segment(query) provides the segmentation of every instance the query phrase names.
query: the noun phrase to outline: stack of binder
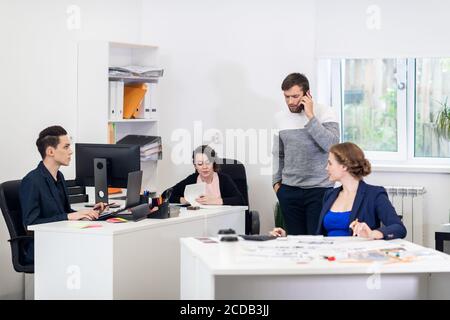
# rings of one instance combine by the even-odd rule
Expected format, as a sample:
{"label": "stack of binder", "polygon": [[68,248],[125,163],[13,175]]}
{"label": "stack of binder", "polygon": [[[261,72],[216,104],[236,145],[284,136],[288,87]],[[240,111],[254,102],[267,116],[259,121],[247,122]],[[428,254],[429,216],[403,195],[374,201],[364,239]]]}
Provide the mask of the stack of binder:
{"label": "stack of binder", "polygon": [[124,81],[109,81],[109,120],[119,120],[123,119],[124,89]]}
{"label": "stack of binder", "polygon": [[162,159],[162,145],[161,136],[133,135],[128,135],[116,142],[118,144],[130,144],[139,145],[140,149],[141,161],[154,161]]}
{"label": "stack of binder", "polygon": [[153,102],[150,93],[154,94],[154,86],[164,74],[164,69],[153,66],[148,66],[131,65],[122,67],[116,66],[109,67],[109,119],[113,121],[125,119],[157,119],[156,107]]}
{"label": "stack of binder", "polygon": [[109,120],[136,119],[157,119],[157,110],[152,99],[151,94],[153,94],[155,90],[153,84],[139,83],[128,83],[126,84],[122,81],[109,81]]}

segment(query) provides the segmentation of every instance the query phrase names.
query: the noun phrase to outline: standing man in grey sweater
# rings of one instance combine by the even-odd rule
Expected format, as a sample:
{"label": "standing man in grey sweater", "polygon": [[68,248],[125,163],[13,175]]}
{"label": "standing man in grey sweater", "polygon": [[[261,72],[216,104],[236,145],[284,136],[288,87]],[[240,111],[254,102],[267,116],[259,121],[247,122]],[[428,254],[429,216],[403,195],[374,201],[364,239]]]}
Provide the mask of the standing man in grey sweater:
{"label": "standing man in grey sweater", "polygon": [[326,169],[329,148],[334,144],[339,143],[339,126],[337,117],[330,107],[315,104],[309,91],[309,80],[301,73],[292,73],[285,78],[281,86],[288,108],[277,113],[275,117],[279,133],[274,139],[273,152],[273,163],[274,171],[272,185],[279,201],[284,220],[287,233],[293,235],[314,234],[317,229],[324,193],[334,185],[328,180]]}

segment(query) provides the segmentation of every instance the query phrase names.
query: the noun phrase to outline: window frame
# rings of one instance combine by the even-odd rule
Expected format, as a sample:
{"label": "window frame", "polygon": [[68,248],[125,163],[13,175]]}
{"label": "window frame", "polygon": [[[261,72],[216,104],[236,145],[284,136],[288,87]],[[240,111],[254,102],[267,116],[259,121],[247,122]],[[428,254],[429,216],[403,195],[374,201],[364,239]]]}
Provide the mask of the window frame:
{"label": "window frame", "polygon": [[[415,157],[415,134],[416,98],[416,60],[421,58],[391,58],[397,60],[397,85],[404,83],[404,90],[397,88],[397,152],[365,151],[367,157],[372,161],[375,166],[383,167],[391,165],[395,167],[401,165],[416,167],[437,167],[442,168],[445,172],[450,166],[450,158],[428,157]],[[337,112],[340,123],[340,141],[342,142],[344,130],[343,125],[343,105],[344,94],[343,96],[345,73],[345,60],[352,59],[372,59],[370,58],[358,58],[354,57],[344,58],[329,58],[323,57],[318,59],[318,101],[332,106]],[[331,77],[330,81],[324,81],[327,77]]]}

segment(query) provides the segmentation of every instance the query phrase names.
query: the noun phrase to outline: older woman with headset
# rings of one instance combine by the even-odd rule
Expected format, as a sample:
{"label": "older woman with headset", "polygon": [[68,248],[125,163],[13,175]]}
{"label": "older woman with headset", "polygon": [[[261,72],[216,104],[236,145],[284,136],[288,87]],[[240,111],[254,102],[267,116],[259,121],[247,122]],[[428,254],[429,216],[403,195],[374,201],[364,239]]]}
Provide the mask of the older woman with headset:
{"label": "older woman with headset", "polygon": [[[405,238],[407,231],[389,200],[385,189],[380,186],[369,185],[363,181],[363,177],[371,173],[371,164],[365,157],[363,151],[355,144],[347,142],[334,145],[330,148],[326,170],[331,181],[340,183],[343,185],[325,192],[318,228],[316,234],[328,236],[357,236],[372,239],[386,239]],[[286,231],[281,228],[274,228],[270,233],[276,236],[286,236]]]}

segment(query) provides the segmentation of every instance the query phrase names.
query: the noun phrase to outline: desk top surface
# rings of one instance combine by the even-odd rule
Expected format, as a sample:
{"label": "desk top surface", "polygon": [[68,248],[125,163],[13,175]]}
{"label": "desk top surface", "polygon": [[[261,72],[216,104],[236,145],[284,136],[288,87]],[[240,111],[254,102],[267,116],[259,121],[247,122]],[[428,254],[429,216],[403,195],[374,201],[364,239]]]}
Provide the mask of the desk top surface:
{"label": "desk top surface", "polygon": [[386,273],[429,273],[450,272],[450,256],[432,249],[426,248],[404,240],[370,240],[352,237],[295,236],[262,242],[254,241],[246,241],[241,239],[237,242],[221,242],[214,238],[184,238],[180,239],[182,247],[205,264],[213,275],[253,275],[328,274],[363,274]]}
{"label": "desk top surface", "polygon": [[214,207],[209,209],[189,210],[185,208],[180,208],[179,216],[165,219],[144,219],[136,222],[132,221],[121,223],[112,223],[105,221],[61,221],[49,223],[28,226],[28,230],[36,232],[80,233],[104,235],[114,235],[124,233],[133,232],[142,229],[156,228],[165,225],[183,223],[188,221],[206,219],[221,215],[225,215],[237,212],[243,212],[248,208],[245,206],[224,206],[220,207]]}

